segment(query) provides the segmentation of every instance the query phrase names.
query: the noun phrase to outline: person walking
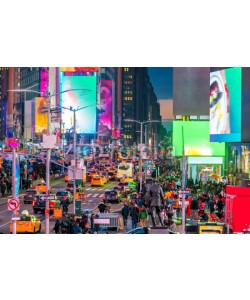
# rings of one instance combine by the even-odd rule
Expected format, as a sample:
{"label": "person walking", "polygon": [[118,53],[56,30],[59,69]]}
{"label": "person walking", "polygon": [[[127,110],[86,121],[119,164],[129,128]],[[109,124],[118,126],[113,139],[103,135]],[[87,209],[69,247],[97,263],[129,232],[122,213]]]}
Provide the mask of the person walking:
{"label": "person walking", "polygon": [[101,200],[98,206],[99,212],[101,213],[105,213],[106,209],[106,205],[105,205],[103,200]]}
{"label": "person walking", "polygon": [[64,198],[66,199],[63,199],[62,204],[63,209],[63,213],[66,213],[67,215],[68,211],[69,202],[68,198]]}
{"label": "person walking", "polygon": [[79,222],[76,222],[73,228],[73,234],[82,234],[82,229],[79,225]]}
{"label": "person walking", "polygon": [[152,185],[149,190],[150,198],[150,204],[149,204],[152,222],[154,227],[155,225],[156,227],[155,218],[155,213],[157,214],[160,222],[161,226],[164,226],[163,223],[161,216],[161,208],[160,210],[161,205],[164,201],[164,196],[162,188],[157,184],[157,180],[153,178]]}
{"label": "person walking", "polygon": [[121,214],[123,218],[123,226],[126,227],[127,227],[127,222],[129,214],[129,208],[126,202],[125,202],[123,207],[121,211]]}
{"label": "person walking", "polygon": [[141,210],[140,211],[139,215],[139,219],[141,227],[146,227],[146,225],[148,214],[145,206],[143,205]]}
{"label": "person walking", "polygon": [[138,210],[133,203],[131,203],[130,208],[130,214],[132,222],[132,229],[137,228],[137,224],[139,219],[139,214]]}
{"label": "person walking", "polygon": [[190,207],[192,214],[192,220],[198,220],[198,211],[199,207],[198,203],[197,198],[198,197],[194,196],[193,197]]}
{"label": "person walking", "polygon": [[55,224],[52,230],[53,231],[55,231],[55,234],[59,234],[60,232],[61,226],[60,221],[61,220],[57,219]]}

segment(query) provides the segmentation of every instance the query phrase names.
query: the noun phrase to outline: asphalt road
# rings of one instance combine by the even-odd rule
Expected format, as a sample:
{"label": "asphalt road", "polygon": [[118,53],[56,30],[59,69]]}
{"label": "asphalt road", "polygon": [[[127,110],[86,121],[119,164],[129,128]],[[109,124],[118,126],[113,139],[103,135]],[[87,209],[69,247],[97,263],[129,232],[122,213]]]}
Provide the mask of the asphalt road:
{"label": "asphalt road", "polygon": [[[103,187],[91,187],[88,182],[84,191],[87,195],[87,199],[82,202],[82,209],[92,209],[95,213],[99,211],[97,207],[104,194],[106,189],[112,189],[118,183],[114,181],[107,182]],[[7,201],[8,197],[0,198],[0,232],[4,234],[10,234],[10,223],[13,213],[13,212],[8,210]],[[58,191],[65,189],[66,185],[63,178],[55,181],[51,183],[53,188],[52,194]],[[19,211],[28,210],[30,214],[33,214],[32,204],[24,204],[22,195],[26,192],[21,190],[20,195],[20,207]],[[44,234],[45,232],[45,215],[39,213],[36,215],[41,221],[42,226],[41,233]],[[121,209],[122,205],[121,203],[119,204],[111,204],[111,212]],[[52,230],[55,224],[55,220],[52,215],[50,218],[50,233],[55,233]],[[69,213],[73,213],[73,203],[69,207]]]}

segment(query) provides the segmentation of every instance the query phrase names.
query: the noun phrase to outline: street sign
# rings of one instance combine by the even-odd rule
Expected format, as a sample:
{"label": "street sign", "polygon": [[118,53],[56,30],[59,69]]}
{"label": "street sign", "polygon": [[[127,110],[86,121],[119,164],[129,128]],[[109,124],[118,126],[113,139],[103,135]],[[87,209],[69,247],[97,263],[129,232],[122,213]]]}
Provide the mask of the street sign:
{"label": "street sign", "polygon": [[104,224],[109,225],[110,223],[110,219],[94,219],[94,224]]}
{"label": "street sign", "polygon": [[190,194],[190,190],[182,190],[177,192],[180,194]]}
{"label": "street sign", "polygon": [[13,216],[12,221],[18,221],[22,218],[18,217],[14,217]]}
{"label": "street sign", "polygon": [[47,107],[42,107],[41,109],[41,113],[48,113],[48,109],[50,108]]}
{"label": "street sign", "polygon": [[50,200],[56,200],[57,198],[55,194],[50,195],[44,194],[41,196],[40,195],[40,199],[43,201]]}
{"label": "street sign", "polygon": [[10,198],[12,199],[8,199],[8,210],[9,210],[13,211],[18,209],[20,205],[19,200],[18,198]]}

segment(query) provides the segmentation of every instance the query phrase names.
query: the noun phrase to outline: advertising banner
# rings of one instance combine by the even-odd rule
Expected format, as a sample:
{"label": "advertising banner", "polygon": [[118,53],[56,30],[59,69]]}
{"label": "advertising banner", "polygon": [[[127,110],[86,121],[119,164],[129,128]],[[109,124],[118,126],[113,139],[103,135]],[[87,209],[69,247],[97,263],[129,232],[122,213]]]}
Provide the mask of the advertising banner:
{"label": "advertising banner", "polygon": [[98,72],[98,67],[60,67],[60,72]]}
{"label": "advertising banner", "polygon": [[228,68],[222,70],[210,73],[210,140],[214,142],[241,142],[241,121],[242,103],[241,99],[242,95],[242,68]]}
{"label": "advertising banner", "polygon": [[[96,101],[97,97],[96,92],[96,76],[62,76],[62,91],[70,90],[69,91],[61,94],[61,106],[68,108],[72,107],[72,109],[81,109],[78,111],[76,111],[76,129],[77,133],[95,134],[96,130]],[[73,112],[71,112],[67,109],[62,109],[62,121],[65,125],[65,130],[73,128]]]}
{"label": "advertising banner", "polygon": [[38,134],[42,134],[47,132],[48,124],[48,115],[47,113],[43,113],[42,110],[45,107],[47,107],[47,99],[44,97],[36,97],[35,100],[35,133]]}
{"label": "advertising banner", "polygon": [[101,80],[100,89],[100,103],[101,109],[105,111],[99,115],[99,119],[98,130],[99,136],[103,136],[110,137],[112,136],[112,80]]}

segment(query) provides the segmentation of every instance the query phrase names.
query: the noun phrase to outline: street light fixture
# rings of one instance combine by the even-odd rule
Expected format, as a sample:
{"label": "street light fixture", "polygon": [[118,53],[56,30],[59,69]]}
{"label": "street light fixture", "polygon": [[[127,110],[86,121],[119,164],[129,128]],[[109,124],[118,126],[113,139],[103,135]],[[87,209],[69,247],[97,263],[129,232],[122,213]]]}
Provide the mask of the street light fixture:
{"label": "street light fixture", "polygon": [[141,122],[136,120],[130,119],[124,119],[124,121],[129,122],[134,122],[140,124],[140,145],[141,143],[140,150],[140,160],[139,164],[140,176],[140,193],[142,190],[142,139],[143,125],[149,123],[157,123],[161,121],[157,120],[150,120]]}

